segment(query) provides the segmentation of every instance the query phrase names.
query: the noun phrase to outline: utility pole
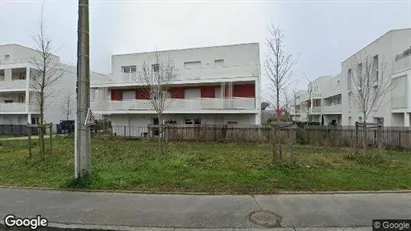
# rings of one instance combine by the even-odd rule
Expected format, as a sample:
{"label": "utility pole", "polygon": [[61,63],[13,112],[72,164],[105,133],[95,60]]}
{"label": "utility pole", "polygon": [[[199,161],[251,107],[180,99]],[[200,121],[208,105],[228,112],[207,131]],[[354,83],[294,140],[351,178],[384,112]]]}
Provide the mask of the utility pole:
{"label": "utility pole", "polygon": [[89,0],[79,0],[78,11],[78,34],[77,57],[77,84],[76,88],[77,100],[77,112],[75,138],[75,179],[91,173],[91,140],[90,127],[85,124],[85,122],[90,104],[90,89],[89,44]]}

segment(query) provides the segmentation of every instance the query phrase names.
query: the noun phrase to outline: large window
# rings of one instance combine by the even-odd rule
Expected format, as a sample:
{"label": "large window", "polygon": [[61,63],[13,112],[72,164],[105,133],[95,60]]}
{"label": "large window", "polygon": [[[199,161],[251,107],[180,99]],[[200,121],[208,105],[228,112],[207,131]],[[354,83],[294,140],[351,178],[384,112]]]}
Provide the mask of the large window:
{"label": "large window", "polygon": [[136,71],[136,66],[134,65],[130,66],[123,66],[121,67],[122,71],[122,72],[127,73],[135,73]]}
{"label": "large window", "polygon": [[201,124],[201,118],[185,118],[185,124]]}
{"label": "large window", "polygon": [[347,77],[348,89],[350,90],[351,89],[352,81],[352,71],[350,68],[348,71]]}
{"label": "large window", "polygon": [[201,61],[191,61],[189,62],[184,62],[184,68],[189,69],[197,69],[201,68]]}

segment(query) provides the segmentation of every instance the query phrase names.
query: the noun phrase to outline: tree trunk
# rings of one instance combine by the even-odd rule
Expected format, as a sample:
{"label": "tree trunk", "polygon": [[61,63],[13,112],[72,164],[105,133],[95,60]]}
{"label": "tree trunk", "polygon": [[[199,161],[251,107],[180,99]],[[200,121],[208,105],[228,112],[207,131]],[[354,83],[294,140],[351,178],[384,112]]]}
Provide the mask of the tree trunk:
{"label": "tree trunk", "polygon": [[41,158],[44,158],[45,151],[44,132],[43,124],[44,118],[44,90],[42,89],[40,93],[40,124],[38,125],[39,127],[39,138],[40,154]]}
{"label": "tree trunk", "polygon": [[162,128],[162,116],[160,112],[158,115],[158,129],[159,133],[158,142],[158,147],[160,151],[161,156],[162,155],[164,154],[162,142],[162,138],[163,136],[162,131],[163,133]]}
{"label": "tree trunk", "polygon": [[363,148],[365,154],[365,150],[367,145],[367,141],[366,137],[367,138],[366,123],[366,115],[364,112],[363,117],[364,115],[363,119],[364,117],[363,128]]}

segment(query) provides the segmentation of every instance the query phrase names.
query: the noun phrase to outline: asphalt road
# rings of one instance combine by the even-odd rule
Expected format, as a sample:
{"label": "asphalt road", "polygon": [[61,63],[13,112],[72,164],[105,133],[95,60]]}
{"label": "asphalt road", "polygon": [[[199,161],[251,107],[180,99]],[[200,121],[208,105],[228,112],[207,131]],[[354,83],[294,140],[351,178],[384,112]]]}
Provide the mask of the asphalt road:
{"label": "asphalt road", "polygon": [[[122,193],[94,193],[36,190],[10,189],[0,189],[0,215],[1,221],[8,214],[13,214],[19,217],[32,217],[38,215],[48,219],[49,223],[102,227],[131,227],[138,231],[148,227],[164,228],[158,230],[188,230],[196,228],[224,230],[241,229],[261,229],[265,227],[253,223],[248,220],[249,213],[258,210],[269,210],[281,216],[281,226],[287,230],[316,230],[321,227],[325,230],[329,230],[333,227],[358,227],[358,230],[372,230],[368,228],[359,227],[371,227],[373,219],[385,218],[398,219],[409,219],[411,214],[411,193],[363,194],[344,194],[310,195],[305,194],[291,195],[265,195],[259,196],[241,195],[227,196],[165,195],[130,194]],[[352,229],[337,229],[339,230],[354,230]]]}

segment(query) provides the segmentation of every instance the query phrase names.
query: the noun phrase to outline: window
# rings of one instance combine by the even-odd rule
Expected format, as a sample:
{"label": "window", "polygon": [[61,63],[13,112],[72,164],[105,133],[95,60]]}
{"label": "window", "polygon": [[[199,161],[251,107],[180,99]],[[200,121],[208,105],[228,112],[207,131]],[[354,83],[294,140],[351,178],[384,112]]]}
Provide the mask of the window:
{"label": "window", "polygon": [[10,57],[11,56],[7,54],[4,56],[5,60],[8,60]]}
{"label": "window", "polygon": [[352,71],[350,68],[348,71],[347,77],[348,89],[350,90],[351,89],[352,75]]}
{"label": "window", "polygon": [[13,103],[13,100],[7,99],[6,100],[5,98],[4,103]]}
{"label": "window", "polygon": [[189,62],[184,62],[184,68],[189,69],[197,69],[201,68],[201,61],[191,61]]}
{"label": "window", "polygon": [[358,117],[358,122],[362,123],[360,122],[362,122],[362,117]]}
{"label": "window", "polygon": [[237,125],[237,121],[228,121],[228,125]]}
{"label": "window", "polygon": [[168,120],[164,122],[164,124],[175,125],[177,124],[177,121],[173,120]]}
{"label": "window", "polygon": [[361,63],[357,65],[357,79],[361,79],[361,78],[363,71],[362,63]]}
{"label": "window", "polygon": [[123,73],[135,73],[136,71],[136,66],[134,65],[132,66],[122,66],[121,68]]}
{"label": "window", "polygon": [[352,96],[350,92],[348,94],[348,99],[349,97],[348,102],[349,110],[353,109],[352,108]]}
{"label": "window", "polygon": [[374,122],[377,123],[382,124],[383,126],[384,122],[384,118],[382,117],[374,117]]}
{"label": "window", "polygon": [[5,74],[4,70],[0,70],[0,81],[4,81],[5,79]]}
{"label": "window", "polygon": [[18,103],[24,103],[24,96],[23,95],[19,95],[18,98]]}
{"label": "window", "polygon": [[123,91],[122,94],[122,101],[126,101],[135,100],[136,98],[136,91]]}
{"label": "window", "polygon": [[378,64],[378,55],[375,55],[373,58],[372,68],[372,72],[375,80],[378,80],[379,75]]}
{"label": "window", "polygon": [[338,80],[337,83],[338,87],[340,84],[340,80]]}
{"label": "window", "polygon": [[214,66],[217,67],[222,67],[224,64],[224,59],[216,59],[218,60],[214,60]]}
{"label": "window", "polygon": [[152,70],[155,72],[159,72],[159,64],[152,64]]}
{"label": "window", "polygon": [[351,116],[349,116],[348,119],[348,125],[351,125],[352,121],[351,120]]}
{"label": "window", "polygon": [[185,124],[201,124],[201,119],[199,118],[185,118]]}

